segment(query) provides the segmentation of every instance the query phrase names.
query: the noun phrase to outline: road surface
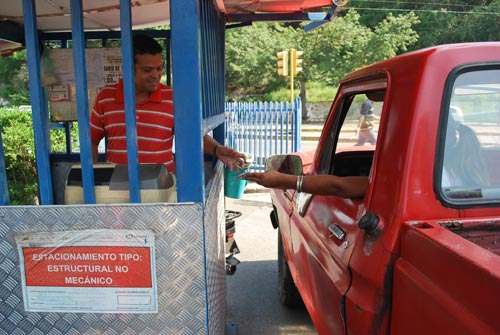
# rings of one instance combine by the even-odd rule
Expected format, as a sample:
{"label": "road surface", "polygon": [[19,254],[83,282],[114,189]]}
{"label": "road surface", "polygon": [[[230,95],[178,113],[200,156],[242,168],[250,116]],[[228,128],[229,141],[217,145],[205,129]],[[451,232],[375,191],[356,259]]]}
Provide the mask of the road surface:
{"label": "road surface", "polygon": [[232,276],[227,276],[227,321],[237,324],[237,335],[317,335],[316,331],[305,308],[299,309],[290,309],[282,305],[279,300],[278,287],[277,248],[277,231],[273,229],[269,217],[271,206],[269,192],[264,193],[256,193],[244,194],[243,198],[238,200],[226,198],[226,209],[242,211],[242,216],[236,219],[236,229],[235,238],[241,252],[236,256],[241,262],[237,267],[236,273]]}

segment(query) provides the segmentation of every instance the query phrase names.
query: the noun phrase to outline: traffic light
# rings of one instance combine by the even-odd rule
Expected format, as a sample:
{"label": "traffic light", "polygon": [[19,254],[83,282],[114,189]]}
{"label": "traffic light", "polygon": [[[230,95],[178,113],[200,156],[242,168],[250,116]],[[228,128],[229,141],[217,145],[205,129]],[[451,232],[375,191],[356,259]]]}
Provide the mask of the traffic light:
{"label": "traffic light", "polygon": [[277,57],[278,59],[277,63],[278,67],[278,74],[281,76],[288,76],[289,72],[289,56],[288,49],[277,53]]}
{"label": "traffic light", "polygon": [[303,60],[299,58],[303,55],[303,51],[298,51],[294,49],[291,49],[291,67],[290,72],[292,72],[294,76],[295,75],[296,75],[303,70],[302,69],[301,65]]}

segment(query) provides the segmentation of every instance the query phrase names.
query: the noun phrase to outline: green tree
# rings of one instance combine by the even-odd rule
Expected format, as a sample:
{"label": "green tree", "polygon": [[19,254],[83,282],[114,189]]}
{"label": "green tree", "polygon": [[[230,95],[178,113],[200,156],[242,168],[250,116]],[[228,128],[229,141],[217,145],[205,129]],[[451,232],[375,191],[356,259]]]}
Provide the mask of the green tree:
{"label": "green tree", "polygon": [[29,95],[28,78],[26,62],[26,53],[25,50],[16,52],[9,57],[0,57],[0,98],[8,103],[12,105],[21,105],[30,103]]}
{"label": "green tree", "polygon": [[314,80],[334,85],[349,72],[366,65],[392,57],[401,52],[407,51],[408,46],[416,42],[418,37],[412,27],[419,20],[413,13],[397,16],[389,15],[384,19],[373,29],[368,28],[360,23],[360,15],[352,9],[345,16],[340,17],[310,33],[306,33],[302,30],[297,31],[300,36],[298,48],[304,49],[304,71],[299,75],[302,80]]}
{"label": "green tree", "polygon": [[[227,36],[226,51],[227,91],[229,96],[253,93],[263,93],[287,87],[289,79],[277,76],[276,53],[282,50],[292,48],[303,51],[303,71],[298,74],[296,82],[300,89],[300,98],[306,103],[306,82],[315,81],[334,86],[350,71],[366,65],[390,57],[407,50],[408,46],[415,42],[419,38],[411,26],[419,21],[413,13],[397,16],[389,15],[373,29],[360,24],[360,15],[355,11],[349,11],[344,16],[336,18],[329,23],[309,32],[305,32],[303,27],[306,23],[296,26],[276,23],[270,24],[262,23],[228,32]],[[307,110],[303,107],[303,117],[307,118]]]}
{"label": "green tree", "polygon": [[444,0],[436,2],[431,2],[408,0],[400,0],[380,2],[372,2],[364,0],[351,0],[347,7],[356,9],[362,14],[361,22],[368,27],[374,27],[389,13],[403,13],[414,11],[420,22],[413,27],[421,38],[409,48],[413,50],[440,44],[466,42],[500,40],[500,32],[498,28],[500,24],[500,0]]}
{"label": "green tree", "polygon": [[31,123],[31,113],[27,111],[4,109],[0,111],[0,125],[2,132],[2,138],[4,150],[6,168],[10,202],[14,205],[30,205],[36,203],[37,187],[36,162],[33,135],[33,129]]}
{"label": "green tree", "polygon": [[[10,201],[12,205],[32,205],[37,203],[37,194],[38,190],[37,177],[37,169],[35,153],[33,128],[31,111],[27,110],[20,110],[17,108],[4,108],[0,110],[0,130],[1,128],[7,175],[7,179]],[[59,128],[51,131],[51,150],[54,152],[65,152],[65,134],[64,130]],[[71,129],[71,138],[77,142],[78,130],[76,126]],[[79,143],[74,143],[75,150],[79,150]]]}
{"label": "green tree", "polygon": [[[350,10],[342,17],[335,19],[330,23],[308,33],[303,30],[296,31],[300,35],[298,48],[304,49],[304,70],[299,76],[301,91],[300,96],[303,102],[308,101],[305,89],[307,81],[319,81],[331,86],[336,86],[340,80],[349,72],[372,63],[392,57],[401,52],[407,51],[409,45],[413,44],[419,39],[412,26],[419,21],[413,13],[396,16],[390,14],[385,18],[373,29],[368,28],[360,23],[360,16],[355,10]],[[303,119],[307,118],[307,110],[303,107]]]}
{"label": "green tree", "polygon": [[281,86],[285,85],[286,81],[276,75],[276,53],[289,47],[295,33],[293,28],[284,26],[278,23],[256,23],[252,25],[237,29],[231,29],[226,32],[226,71],[227,91],[229,96],[251,94],[261,94],[271,89],[275,89]]}

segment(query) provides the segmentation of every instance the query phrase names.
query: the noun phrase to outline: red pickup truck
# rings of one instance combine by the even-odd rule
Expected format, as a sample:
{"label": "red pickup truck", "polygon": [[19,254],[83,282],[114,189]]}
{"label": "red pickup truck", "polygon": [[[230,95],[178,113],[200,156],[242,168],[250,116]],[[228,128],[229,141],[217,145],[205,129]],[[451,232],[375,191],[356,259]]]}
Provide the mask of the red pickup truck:
{"label": "red pickup truck", "polygon": [[[278,254],[281,301],[286,305],[305,304],[319,334],[416,334],[500,334],[500,42],[485,42],[437,46],[409,53],[363,68],[348,75],[341,82],[314,153],[298,153],[285,157],[271,157],[268,164],[289,173],[309,175],[366,176],[370,184],[363,198],[355,199],[300,193],[293,189],[272,189],[271,194],[273,208],[271,219],[275,228],[279,228]],[[369,119],[360,132],[371,131],[376,138],[376,144],[357,142],[358,121],[363,104],[368,98],[373,108]]]}

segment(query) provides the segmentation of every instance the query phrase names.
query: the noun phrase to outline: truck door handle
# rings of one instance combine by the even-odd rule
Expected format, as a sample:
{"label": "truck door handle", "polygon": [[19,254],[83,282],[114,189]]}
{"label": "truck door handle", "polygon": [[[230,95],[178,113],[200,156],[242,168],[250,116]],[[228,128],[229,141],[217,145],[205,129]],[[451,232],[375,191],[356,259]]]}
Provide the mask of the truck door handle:
{"label": "truck door handle", "polygon": [[335,236],[337,239],[341,241],[345,239],[346,234],[345,233],[341,228],[334,224],[333,224],[328,227],[328,228],[330,232],[330,236]]}

